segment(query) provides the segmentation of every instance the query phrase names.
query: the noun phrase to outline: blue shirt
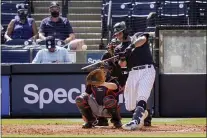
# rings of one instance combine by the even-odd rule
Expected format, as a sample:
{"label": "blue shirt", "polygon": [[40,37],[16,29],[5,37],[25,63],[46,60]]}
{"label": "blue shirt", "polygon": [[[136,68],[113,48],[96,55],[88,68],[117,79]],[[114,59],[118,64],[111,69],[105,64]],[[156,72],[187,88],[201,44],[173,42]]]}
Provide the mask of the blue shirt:
{"label": "blue shirt", "polygon": [[14,22],[14,28],[12,33],[11,36],[12,39],[30,39],[33,35],[33,33],[32,24],[34,20],[33,18],[26,18],[28,19],[24,22],[26,23],[21,23],[19,18],[17,17],[16,16],[14,20],[13,18]]}
{"label": "blue shirt", "polygon": [[68,19],[63,17],[59,17],[59,21],[55,22],[54,23],[51,19],[51,17],[46,17],[48,18],[43,19],[40,25],[40,30],[38,31],[45,34],[45,37],[49,36],[53,36],[57,39],[64,40],[68,37],[69,37],[69,34],[73,33],[73,30],[70,24]]}
{"label": "blue shirt", "polygon": [[131,37],[131,39],[132,41],[137,39],[138,38],[142,36],[146,36],[147,40],[141,47],[137,47],[133,49],[130,55],[126,58],[127,60],[127,65],[128,69],[130,69],[134,67],[148,64],[153,64],[153,60],[152,55],[150,49],[150,45],[149,47],[148,40],[149,34],[144,32],[138,32],[140,33],[135,33],[133,37]]}
{"label": "blue shirt", "polygon": [[56,45],[56,49],[55,52],[49,52],[48,49],[43,49],[39,51],[38,52],[36,56],[32,62],[33,63],[71,63],[71,60],[70,60],[68,51],[65,48],[61,47],[57,47]]}

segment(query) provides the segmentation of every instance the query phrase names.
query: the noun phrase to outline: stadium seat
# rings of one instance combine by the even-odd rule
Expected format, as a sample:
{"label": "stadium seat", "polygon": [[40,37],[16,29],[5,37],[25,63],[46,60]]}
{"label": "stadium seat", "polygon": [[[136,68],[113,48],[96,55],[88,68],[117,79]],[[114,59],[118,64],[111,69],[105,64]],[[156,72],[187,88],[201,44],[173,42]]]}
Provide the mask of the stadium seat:
{"label": "stadium seat", "polygon": [[207,2],[201,1],[195,1],[198,3],[195,5],[199,6],[196,8],[198,8],[199,16],[198,14],[199,18],[198,24],[205,25],[207,25]]}
{"label": "stadium seat", "polygon": [[156,2],[136,2],[136,4],[133,10],[133,12],[132,16],[135,17],[147,17],[148,16],[150,12],[156,12]]}
{"label": "stadium seat", "polygon": [[24,39],[14,39],[6,42],[4,43],[7,45],[24,45],[25,41],[28,41]]}
{"label": "stadium seat", "polygon": [[132,25],[131,25],[133,29],[133,33],[140,32],[141,32],[145,31],[147,26],[146,25],[146,20],[148,15],[152,12],[156,12],[156,2],[152,2],[153,1],[149,2],[137,2],[136,1],[135,6],[132,13]]}
{"label": "stadium seat", "polygon": [[25,3],[29,1],[30,0],[1,0],[1,3],[5,2],[14,3]]}
{"label": "stadium seat", "polygon": [[[116,16],[128,16],[129,12],[130,8],[129,10],[130,6],[127,5],[129,4],[119,3],[112,3],[112,7],[111,10],[112,8],[111,12],[113,13],[111,13],[113,17]],[[109,4],[105,4],[103,7],[104,12],[103,10],[103,12],[106,17],[108,13]]]}
{"label": "stadium seat", "polygon": [[17,13],[16,4],[14,3],[1,3],[1,12],[4,13]]}
{"label": "stadium seat", "polygon": [[184,2],[172,1],[165,1],[162,5],[161,3],[160,14],[159,24],[166,25],[166,24],[171,25],[186,25],[187,23],[187,7],[185,3]]}
{"label": "stadium seat", "polygon": [[32,60],[33,60],[40,49],[33,49],[32,54]]}
{"label": "stadium seat", "polygon": [[1,53],[2,53],[1,58],[1,62],[4,63],[30,63],[30,50],[2,50]]}
{"label": "stadium seat", "polygon": [[[123,3],[134,2],[136,0],[112,0],[112,3]],[[103,3],[105,3],[109,2],[109,0],[103,0]]]}
{"label": "stadium seat", "polygon": [[156,1],[154,0],[135,0],[135,2],[147,3],[151,3]]}
{"label": "stadium seat", "polygon": [[[112,23],[112,27],[116,22],[125,21],[128,25],[128,17],[130,13],[130,4],[128,3],[129,4],[117,3],[112,3],[112,9],[111,13],[112,19],[111,17]],[[106,36],[107,30],[106,32],[107,28],[107,25],[108,11],[109,4],[105,4],[103,7],[102,12],[102,25],[103,33],[105,34],[102,34],[104,38]]]}
{"label": "stadium seat", "polygon": [[3,27],[4,25],[4,27],[9,25],[7,24],[9,24],[11,20],[15,18],[15,15],[13,14],[1,13],[1,23]]}
{"label": "stadium seat", "polygon": [[148,17],[133,17],[132,15],[131,22],[132,34],[138,32],[144,32],[147,26],[146,25],[146,18]]}

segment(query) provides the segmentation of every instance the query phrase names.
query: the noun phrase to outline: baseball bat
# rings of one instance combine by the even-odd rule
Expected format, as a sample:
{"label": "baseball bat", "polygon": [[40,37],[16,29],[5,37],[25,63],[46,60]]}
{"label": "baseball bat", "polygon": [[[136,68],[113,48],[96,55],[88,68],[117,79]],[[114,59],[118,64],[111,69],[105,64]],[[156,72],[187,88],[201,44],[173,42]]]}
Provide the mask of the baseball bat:
{"label": "baseball bat", "polygon": [[110,58],[97,62],[89,65],[82,68],[80,69],[83,70],[84,70],[91,67],[101,63],[109,61],[115,58],[119,57],[119,55],[115,55],[117,56],[114,56]]}

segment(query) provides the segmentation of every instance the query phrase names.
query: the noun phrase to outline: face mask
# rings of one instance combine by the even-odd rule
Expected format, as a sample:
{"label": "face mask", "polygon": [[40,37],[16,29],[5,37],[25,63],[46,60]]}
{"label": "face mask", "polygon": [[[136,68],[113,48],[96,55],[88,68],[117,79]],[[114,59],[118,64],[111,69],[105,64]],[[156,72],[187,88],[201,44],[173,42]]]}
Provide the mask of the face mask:
{"label": "face mask", "polygon": [[53,11],[52,13],[51,11],[51,16],[54,17],[58,17],[59,16],[59,12],[55,11]]}
{"label": "face mask", "polygon": [[25,20],[26,19],[28,14],[27,11],[22,11],[18,13],[20,20]]}
{"label": "face mask", "polygon": [[107,71],[106,73],[106,77],[105,75],[107,82],[111,77],[111,75],[109,71]]}

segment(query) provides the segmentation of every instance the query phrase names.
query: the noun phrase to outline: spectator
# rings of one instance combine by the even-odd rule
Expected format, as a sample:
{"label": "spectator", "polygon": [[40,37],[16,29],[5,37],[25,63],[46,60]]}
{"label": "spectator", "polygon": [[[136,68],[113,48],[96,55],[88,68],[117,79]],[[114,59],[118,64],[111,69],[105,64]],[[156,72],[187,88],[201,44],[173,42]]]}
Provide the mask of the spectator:
{"label": "spectator", "polygon": [[61,47],[55,46],[55,38],[51,36],[47,36],[49,37],[46,37],[46,48],[39,51],[38,52],[36,56],[32,62],[33,63],[71,63],[71,60],[69,59],[69,55],[67,50],[65,48]]}
{"label": "spectator", "polygon": [[65,42],[66,43],[68,43],[74,39],[75,39],[75,34],[74,36],[73,30],[70,24],[68,19],[60,16],[60,7],[58,3],[56,2],[52,2],[49,8],[49,9],[51,16],[44,19],[42,21],[40,25],[40,28],[39,33],[40,39],[45,40],[46,37],[49,36],[53,36],[57,39],[59,39]]}
{"label": "spectator", "polygon": [[28,5],[26,4],[17,4],[16,6],[18,14],[18,16],[15,16],[15,18],[11,20],[8,26],[4,36],[7,42],[13,39],[24,39],[26,40],[31,39],[36,40],[38,36],[38,33],[35,21],[33,18],[28,18]]}

